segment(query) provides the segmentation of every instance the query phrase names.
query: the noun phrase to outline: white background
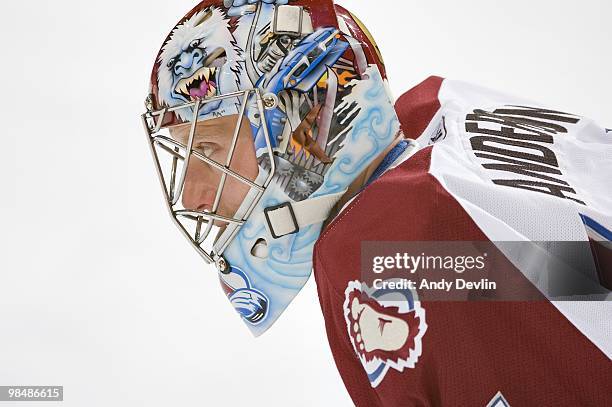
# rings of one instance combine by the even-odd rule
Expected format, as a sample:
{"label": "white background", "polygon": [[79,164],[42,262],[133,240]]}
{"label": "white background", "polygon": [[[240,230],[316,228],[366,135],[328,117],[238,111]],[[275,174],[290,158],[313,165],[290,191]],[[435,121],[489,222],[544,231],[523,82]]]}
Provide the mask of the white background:
{"label": "white background", "polygon": [[[0,115],[2,122],[0,157],[0,385],[65,385],[65,406],[206,406],[247,404],[257,406],[304,406],[338,406],[351,404],[329,352],[315,287],[312,281],[281,320],[266,336],[253,340],[220,291],[216,278],[178,233],[167,216],[140,122],[150,69],[159,46],[176,21],[197,2],[189,0],[25,1],[3,1],[0,7]],[[592,117],[612,127],[612,66],[610,52],[612,2],[606,1],[448,1],[346,0],[341,2],[363,19],[377,38],[387,64],[391,85],[396,97],[431,74],[467,80],[541,101],[553,107]]]}

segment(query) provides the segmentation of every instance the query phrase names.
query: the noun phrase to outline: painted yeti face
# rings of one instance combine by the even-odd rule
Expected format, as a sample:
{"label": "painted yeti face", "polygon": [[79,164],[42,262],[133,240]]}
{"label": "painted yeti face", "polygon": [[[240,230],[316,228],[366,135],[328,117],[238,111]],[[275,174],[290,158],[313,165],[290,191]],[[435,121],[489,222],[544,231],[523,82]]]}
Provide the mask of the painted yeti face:
{"label": "painted yeti face", "polygon": [[197,98],[209,98],[217,95],[217,67],[212,65],[214,63],[218,65],[217,55],[220,59],[225,57],[225,51],[220,48],[213,50],[209,56],[209,50],[203,47],[204,38],[193,40],[179,55],[170,59],[167,63],[167,68],[172,72],[173,78],[173,95],[186,101],[194,100]]}
{"label": "painted yeti face", "polygon": [[[159,59],[160,67],[158,78],[160,102],[167,106],[175,106],[201,98],[206,99],[223,94],[230,93],[237,90],[241,71],[241,52],[231,31],[229,20],[223,11],[213,7],[197,13],[174,29],[163,49]],[[222,100],[204,104],[200,112],[200,120],[215,112],[216,116],[236,113],[232,108],[235,102],[231,100]],[[188,109],[178,111],[179,117],[184,121],[190,121],[192,114]],[[228,109],[223,109],[223,103],[227,104]]]}

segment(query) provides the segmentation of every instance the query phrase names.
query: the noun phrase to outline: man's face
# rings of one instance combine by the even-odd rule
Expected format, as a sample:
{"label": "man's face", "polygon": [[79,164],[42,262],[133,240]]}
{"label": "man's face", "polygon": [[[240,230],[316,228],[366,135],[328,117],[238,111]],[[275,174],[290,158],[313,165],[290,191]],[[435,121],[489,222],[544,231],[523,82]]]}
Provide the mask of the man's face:
{"label": "man's face", "polygon": [[[228,155],[232,147],[233,137],[239,116],[234,115],[198,122],[196,128],[193,149],[223,166],[228,165],[232,171],[251,181],[255,181],[258,174],[258,168],[249,121],[245,117],[242,122],[233,156],[228,164]],[[185,209],[197,211],[212,211],[218,189],[222,176],[222,172],[192,155],[186,176],[184,189],[182,197],[182,203]],[[234,216],[251,187],[228,174],[216,214],[230,218]],[[187,123],[170,129],[171,137],[187,146],[192,123]]]}

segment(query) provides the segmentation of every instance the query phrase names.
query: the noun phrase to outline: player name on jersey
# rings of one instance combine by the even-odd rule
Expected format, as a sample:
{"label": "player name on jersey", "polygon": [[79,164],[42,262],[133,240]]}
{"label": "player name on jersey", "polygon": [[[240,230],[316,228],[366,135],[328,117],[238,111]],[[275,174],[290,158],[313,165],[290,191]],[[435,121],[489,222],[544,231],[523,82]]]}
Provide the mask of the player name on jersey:
{"label": "player name on jersey", "polygon": [[551,148],[555,141],[555,136],[568,133],[567,125],[576,125],[581,119],[573,115],[557,111],[521,106],[508,106],[491,111],[476,109],[466,116],[466,131],[475,135],[470,138],[471,145],[476,157],[482,159],[481,164],[485,169],[505,172],[520,175],[520,179],[492,179],[498,185],[529,190],[572,200],[581,204],[586,205],[577,195],[576,191],[563,177],[555,151]]}

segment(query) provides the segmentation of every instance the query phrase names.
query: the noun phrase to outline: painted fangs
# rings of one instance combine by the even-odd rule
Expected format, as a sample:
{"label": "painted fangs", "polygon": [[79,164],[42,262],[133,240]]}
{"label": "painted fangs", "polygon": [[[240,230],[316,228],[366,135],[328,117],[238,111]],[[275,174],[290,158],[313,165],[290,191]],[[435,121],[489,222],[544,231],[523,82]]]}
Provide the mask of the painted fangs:
{"label": "painted fangs", "polygon": [[206,97],[207,98],[214,96],[216,93],[216,88],[213,83],[210,86],[207,94]]}
{"label": "painted fangs", "polygon": [[197,87],[204,81],[209,82],[209,88],[207,92],[206,97],[210,97],[214,95],[216,91],[216,86],[215,82],[211,82],[211,79],[214,80],[217,69],[217,67],[202,67],[191,76],[188,78],[184,78],[180,80],[177,84],[175,88],[175,92],[184,96],[187,98],[190,98],[190,89]]}
{"label": "painted fangs", "polygon": [[188,94],[187,85],[187,81],[183,80],[181,80],[177,86],[176,90],[178,94],[179,93]]}

